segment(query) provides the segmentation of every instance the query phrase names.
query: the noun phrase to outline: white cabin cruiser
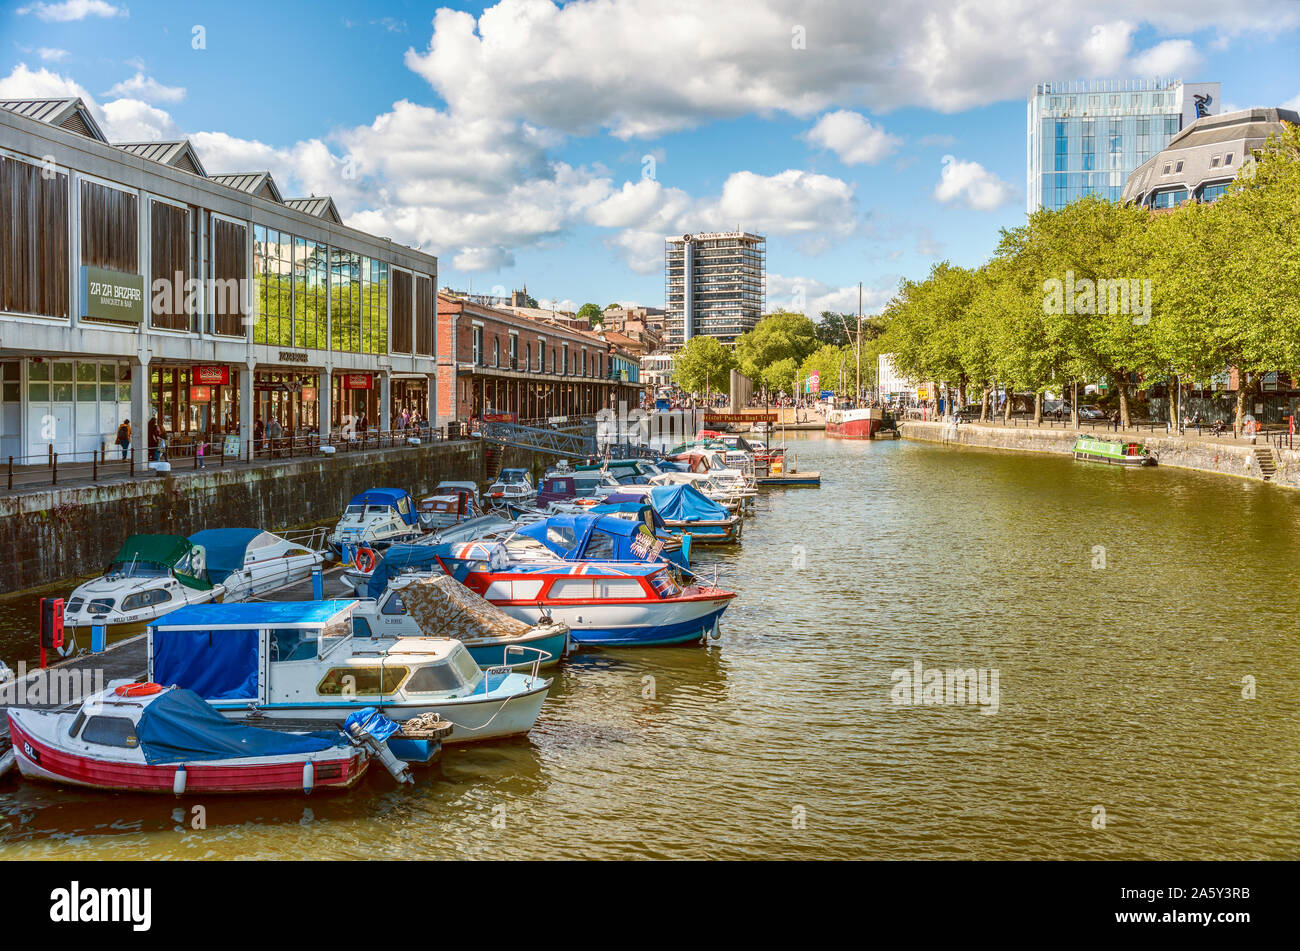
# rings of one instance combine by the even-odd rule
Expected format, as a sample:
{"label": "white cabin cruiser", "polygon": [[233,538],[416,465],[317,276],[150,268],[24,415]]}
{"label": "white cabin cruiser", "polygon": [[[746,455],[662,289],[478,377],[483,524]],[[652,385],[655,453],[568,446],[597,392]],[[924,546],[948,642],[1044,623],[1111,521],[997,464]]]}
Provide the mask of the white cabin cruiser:
{"label": "white cabin cruiser", "polygon": [[221,600],[226,593],[225,587],[208,579],[206,549],[183,536],[136,534],[128,537],[102,576],[83,583],[73,591],[65,605],[65,652],[75,650],[78,630],[85,634],[81,646],[88,647],[91,627],[103,626],[109,642],[145,632],[149,623],[180,608]]}
{"label": "white cabin cruiser", "polygon": [[255,723],[261,718],[306,719],[340,723],[352,712],[371,706],[399,723],[431,712],[454,725],[443,744],[475,741],[527,733],[535,722],[552,681],[536,674],[543,652],[524,645],[505,648],[511,662],[518,656],[538,657],[529,673],[516,673],[506,666],[482,670],[460,640],[432,637],[372,637],[365,625],[353,626],[358,601],[311,601],[200,605],[185,609],[149,627],[148,679],[191,689],[227,717]]}
{"label": "white cabin cruiser", "polygon": [[208,579],[225,588],[224,602],[242,601],[261,596],[286,586],[308,580],[313,569],[322,565],[327,553],[324,544],[324,529],[319,529],[297,538],[283,537],[259,529],[234,528],[203,530],[191,536],[189,541],[202,547],[206,554]]}
{"label": "white cabin cruiser", "polygon": [[419,526],[414,503],[409,494],[403,490],[391,488],[374,488],[353,497],[340,520],[326,541],[341,554],[359,547],[382,548],[396,541],[405,541],[419,536]]}
{"label": "white cabin cruiser", "polygon": [[522,468],[507,468],[502,470],[490,486],[486,494],[486,498],[490,504],[507,504],[530,505],[535,501],[538,490],[528,469]]}

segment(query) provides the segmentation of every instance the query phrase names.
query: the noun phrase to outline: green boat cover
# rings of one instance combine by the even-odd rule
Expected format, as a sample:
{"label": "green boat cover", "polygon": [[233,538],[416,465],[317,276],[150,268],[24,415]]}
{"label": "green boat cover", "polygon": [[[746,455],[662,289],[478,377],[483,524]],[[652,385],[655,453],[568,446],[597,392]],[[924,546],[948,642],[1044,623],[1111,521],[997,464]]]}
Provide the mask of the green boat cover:
{"label": "green boat cover", "polygon": [[209,590],[213,587],[207,580],[180,571],[175,566],[196,546],[185,536],[154,534],[132,534],[125,542],[113,560],[113,564],[127,564],[133,562],[150,563],[170,568],[180,583],[197,590]]}

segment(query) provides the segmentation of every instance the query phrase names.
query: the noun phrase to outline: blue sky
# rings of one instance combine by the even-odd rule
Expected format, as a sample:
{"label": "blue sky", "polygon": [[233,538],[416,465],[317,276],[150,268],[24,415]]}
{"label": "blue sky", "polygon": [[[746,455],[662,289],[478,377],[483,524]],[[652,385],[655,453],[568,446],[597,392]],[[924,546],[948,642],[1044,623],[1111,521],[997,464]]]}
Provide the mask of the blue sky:
{"label": "blue sky", "polygon": [[107,0],[21,0],[0,5],[0,97],[78,94],[90,100],[113,141],[190,136],[210,172],[270,168],[286,194],[333,193],[348,223],[438,253],[444,285],[486,291],[524,286],[541,300],[662,303],[662,236],[741,226],[768,234],[769,307],[854,309],[862,280],[869,311],[879,308],[901,276],[919,277],[939,258],[973,266],[992,251],[999,229],[1024,220],[1025,96],[1034,81],[1161,76],[1221,82],[1224,106],[1300,104],[1300,2],[1273,0],[1225,4],[1185,0],[1175,12],[1148,0],[1112,0],[1058,7],[1024,0],[794,3],[781,0],[586,0],[561,6],[542,0],[442,8],[418,3],[292,3],[156,4]]}

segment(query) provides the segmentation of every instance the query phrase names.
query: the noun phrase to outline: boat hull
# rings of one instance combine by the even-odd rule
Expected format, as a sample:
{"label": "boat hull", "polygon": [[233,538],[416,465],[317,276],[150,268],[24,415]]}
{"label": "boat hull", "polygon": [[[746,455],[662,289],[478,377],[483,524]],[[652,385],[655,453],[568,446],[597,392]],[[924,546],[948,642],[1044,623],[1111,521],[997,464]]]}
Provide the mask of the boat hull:
{"label": "boat hull", "polygon": [[568,649],[570,638],[567,630],[540,638],[527,640],[504,640],[492,643],[478,645],[466,643],[466,648],[479,666],[484,668],[510,665],[513,669],[522,670],[531,667],[538,654],[531,650],[511,653],[507,661],[506,648],[512,644],[542,651],[548,656],[539,662],[542,667],[552,666],[560,661]]}
{"label": "boat hull", "polygon": [[851,439],[872,439],[881,426],[881,419],[862,418],[840,422],[826,422],[825,435],[830,438]]}
{"label": "boat hull", "polygon": [[[505,696],[473,696],[455,701],[446,701],[387,703],[373,699],[308,703],[272,703],[260,705],[255,712],[269,718],[308,719],[336,723],[342,722],[349,714],[365,707],[374,707],[391,719],[400,723],[425,713],[434,713],[454,725],[452,731],[441,739],[443,745],[491,740],[527,733],[535,723],[551,684],[551,680],[539,679],[533,689]],[[247,704],[233,705],[209,701],[222,714],[233,719],[256,722],[262,717],[252,716]]]}
{"label": "boat hull", "polygon": [[[24,777],[61,784],[116,791],[173,794],[178,768],[183,764],[186,772],[185,794],[302,793],[305,759],[301,757],[279,757],[259,763],[224,760],[204,761],[181,764],[145,764],[89,758],[39,739],[17,722],[12,712],[9,719],[16,764]],[[368,767],[368,757],[344,748],[343,755],[313,756],[314,789],[349,788],[359,782]]]}
{"label": "boat hull", "polygon": [[1146,466],[1155,466],[1157,463],[1155,459],[1149,456],[1128,456],[1121,458],[1116,458],[1103,455],[1079,451],[1073,451],[1075,461],[1082,461],[1134,468]]}
{"label": "boat hull", "polygon": [[663,646],[690,643],[716,635],[719,620],[726,608],[729,599],[704,599],[673,602],[637,602],[566,605],[551,602],[541,606],[519,603],[497,603],[508,613],[528,623],[537,623],[545,610],[553,619],[569,624],[573,642],[583,647]]}

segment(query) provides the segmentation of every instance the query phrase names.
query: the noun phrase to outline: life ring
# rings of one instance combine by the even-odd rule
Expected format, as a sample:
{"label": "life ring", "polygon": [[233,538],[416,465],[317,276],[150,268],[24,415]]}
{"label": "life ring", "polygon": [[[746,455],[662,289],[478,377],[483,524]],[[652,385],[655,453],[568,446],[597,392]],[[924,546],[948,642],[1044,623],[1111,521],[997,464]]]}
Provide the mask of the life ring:
{"label": "life ring", "polygon": [[366,547],[357,548],[356,557],[356,567],[362,572],[367,574],[373,572],[377,562],[377,557],[376,553],[373,549]]}
{"label": "life ring", "polygon": [[160,684],[153,682],[138,682],[119,686],[115,690],[116,695],[129,698],[155,695],[164,689]]}

